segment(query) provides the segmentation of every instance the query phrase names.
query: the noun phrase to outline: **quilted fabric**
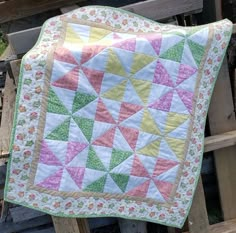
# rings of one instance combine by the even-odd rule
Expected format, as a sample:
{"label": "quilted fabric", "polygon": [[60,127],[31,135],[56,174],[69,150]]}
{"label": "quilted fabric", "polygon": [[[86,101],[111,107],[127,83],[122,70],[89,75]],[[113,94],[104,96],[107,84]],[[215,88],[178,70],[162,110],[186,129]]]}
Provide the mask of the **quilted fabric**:
{"label": "quilted fabric", "polygon": [[232,25],[228,20],[197,27],[180,27],[160,24],[127,12],[105,7],[84,7],[70,13],[50,19],[45,24],[37,44],[24,58],[22,63],[12,141],[12,149],[8,172],[5,200],[20,204],[59,216],[82,217],[116,216],[150,221],[171,226],[181,227],[188,213],[200,171],[203,149],[205,120],[211,94],[231,33]]}

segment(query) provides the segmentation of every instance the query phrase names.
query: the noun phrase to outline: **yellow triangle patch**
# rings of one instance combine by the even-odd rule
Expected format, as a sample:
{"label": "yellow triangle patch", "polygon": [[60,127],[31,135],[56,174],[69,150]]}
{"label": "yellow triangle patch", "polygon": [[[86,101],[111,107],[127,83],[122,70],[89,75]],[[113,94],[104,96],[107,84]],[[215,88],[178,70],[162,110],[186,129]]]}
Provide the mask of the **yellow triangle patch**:
{"label": "yellow triangle patch", "polygon": [[172,112],[170,112],[167,117],[165,130],[164,132],[165,134],[169,133],[177,128],[189,118],[189,115],[176,113]]}
{"label": "yellow triangle patch", "polygon": [[137,153],[144,155],[157,157],[159,153],[160,145],[160,140],[156,140],[152,142],[146,146],[137,151]]}
{"label": "yellow triangle patch", "polygon": [[154,120],[148,110],[147,109],[145,110],[144,111],[143,117],[141,125],[141,130],[148,133],[156,135],[161,135],[160,131],[157,126]]}
{"label": "yellow triangle patch", "polygon": [[125,88],[126,88],[127,80],[122,81],[121,83],[110,89],[101,96],[103,97],[114,100],[118,101],[122,101],[122,100],[124,96]]}
{"label": "yellow triangle patch", "polygon": [[72,43],[80,44],[84,44],[83,40],[80,37],[73,29],[72,27],[68,26],[66,32],[65,42]]}
{"label": "yellow triangle patch", "polygon": [[137,72],[152,62],[158,58],[156,57],[155,57],[139,53],[135,53],[133,57],[133,63],[131,69],[131,73],[135,74]]}
{"label": "yellow triangle patch", "polygon": [[183,160],[184,155],[185,141],[186,140],[184,140],[173,138],[166,137],[165,139],[168,144],[179,160]]}
{"label": "yellow triangle patch", "polygon": [[97,42],[98,41],[102,39],[111,33],[112,32],[105,29],[92,27],[91,26],[90,34],[89,43]]}
{"label": "yellow triangle patch", "polygon": [[148,102],[148,98],[150,93],[151,87],[151,82],[130,78],[130,80],[133,86],[139,97],[140,97],[144,104],[146,104]]}
{"label": "yellow triangle patch", "polygon": [[114,51],[110,50],[109,51],[108,61],[106,67],[106,72],[118,75],[124,77],[128,76],[127,75],[127,74],[124,69],[119,59],[115,53]]}

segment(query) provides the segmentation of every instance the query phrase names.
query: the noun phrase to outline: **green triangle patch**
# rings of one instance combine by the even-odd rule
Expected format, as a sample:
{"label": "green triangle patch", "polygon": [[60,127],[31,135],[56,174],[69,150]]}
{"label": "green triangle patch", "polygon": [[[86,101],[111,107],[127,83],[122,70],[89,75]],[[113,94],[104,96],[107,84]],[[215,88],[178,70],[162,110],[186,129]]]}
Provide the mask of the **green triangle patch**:
{"label": "green triangle patch", "polygon": [[61,124],[55,128],[52,132],[47,135],[46,139],[55,140],[64,141],[68,141],[69,134],[70,118],[69,118],[66,120]]}
{"label": "green triangle patch", "polygon": [[96,153],[92,147],[90,147],[90,148],[87,161],[86,167],[91,169],[103,171],[106,171],[106,168],[105,167],[98,156],[97,157]]}
{"label": "green triangle patch", "polygon": [[63,105],[61,101],[52,89],[51,87],[49,90],[48,99],[47,112],[59,114],[65,115],[69,115],[69,113],[65,106]]}
{"label": "green triangle patch", "polygon": [[72,112],[74,113],[88,104],[96,99],[97,97],[95,96],[83,93],[77,92],[74,98],[73,106],[72,108]]}
{"label": "green triangle patch", "polygon": [[110,175],[119,188],[124,192],[125,192],[126,188],[127,185],[129,180],[129,176],[128,175],[120,174],[110,173]]}
{"label": "green triangle patch", "polygon": [[128,157],[132,155],[132,152],[119,150],[117,149],[113,149],[112,153],[112,157],[111,158],[109,170],[111,170],[120,164],[128,158]]}
{"label": "green triangle patch", "polygon": [[173,47],[170,48],[160,56],[161,58],[174,61],[179,62],[181,62],[183,52],[184,48],[184,43],[185,43],[183,39],[182,41],[181,41],[173,46]]}
{"label": "green triangle patch", "polygon": [[83,191],[92,192],[97,192],[102,193],[104,189],[105,184],[107,176],[108,175],[105,175],[103,176],[86,187]]}
{"label": "green triangle patch", "polygon": [[76,116],[73,116],[73,118],[76,123],[81,130],[84,135],[89,142],[90,142],[92,136],[94,121],[90,119],[80,117]]}
{"label": "green triangle patch", "polygon": [[192,53],[192,55],[194,59],[198,66],[200,65],[202,58],[204,55],[205,51],[205,47],[192,41],[193,40],[188,40],[188,44],[190,49]]}

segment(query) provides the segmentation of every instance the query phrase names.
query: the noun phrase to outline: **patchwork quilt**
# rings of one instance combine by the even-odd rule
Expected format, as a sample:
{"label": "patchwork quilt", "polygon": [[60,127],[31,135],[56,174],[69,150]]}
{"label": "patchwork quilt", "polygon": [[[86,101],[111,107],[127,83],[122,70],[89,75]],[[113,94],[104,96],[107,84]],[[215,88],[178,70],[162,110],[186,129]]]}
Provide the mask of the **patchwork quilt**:
{"label": "patchwork quilt", "polygon": [[5,192],[5,200],[49,213],[56,216],[75,217],[92,217],[111,216],[149,221],[181,228],[188,214],[200,172],[203,151],[205,122],[211,94],[231,35],[232,25],[227,19],[207,25],[191,27],[182,27],[171,25],[164,25],[121,10],[107,7],[90,6],[81,8],[66,14],[49,19],[44,25],[37,43],[23,58],[20,76],[11,145],[11,156],[8,167],[7,182]]}

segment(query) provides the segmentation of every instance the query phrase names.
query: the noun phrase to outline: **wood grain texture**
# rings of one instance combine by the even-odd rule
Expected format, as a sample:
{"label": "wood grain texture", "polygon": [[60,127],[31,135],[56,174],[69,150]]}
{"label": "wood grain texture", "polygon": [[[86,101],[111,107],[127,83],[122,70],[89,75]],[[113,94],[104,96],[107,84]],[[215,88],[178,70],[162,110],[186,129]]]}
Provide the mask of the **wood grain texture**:
{"label": "wood grain texture", "polygon": [[231,131],[224,133],[212,136],[206,137],[205,139],[204,152],[214,151],[220,149],[236,145],[236,130],[232,131]]}
{"label": "wood grain texture", "polygon": [[89,233],[90,231],[88,226],[87,219],[82,219],[68,218],[56,217],[52,217],[55,230],[56,233]]}
{"label": "wood grain texture", "polygon": [[203,0],[147,0],[149,1],[145,1],[133,4],[127,5],[121,8],[143,16],[154,20],[162,19],[189,12],[190,12],[203,9]]}
{"label": "wood grain texture", "polygon": [[29,0],[10,0],[12,1],[7,1],[4,3],[0,4],[0,23],[2,23],[21,18],[28,16],[34,15],[40,13],[54,9],[57,9],[61,7],[70,5],[79,2],[81,2],[81,0],[49,0],[51,1],[45,0],[39,0],[35,1]]}
{"label": "wood grain texture", "polygon": [[221,20],[222,18],[222,6],[221,1],[223,0],[215,0],[215,8],[216,20]]}
{"label": "wood grain texture", "polygon": [[[7,75],[4,89],[3,104],[2,116],[1,120],[0,133],[0,150],[1,154],[5,154],[4,153],[9,151],[10,139],[11,132],[13,123],[14,111],[16,94],[15,90],[15,86],[12,79]],[[4,54],[5,58],[11,55],[13,50],[7,49],[7,53]],[[4,59],[4,57],[1,58]]]}
{"label": "wood grain texture", "polygon": [[204,192],[201,178],[200,176],[198,183],[194,196],[190,212],[188,218],[189,232],[192,233],[208,233],[209,231],[209,225],[207,212],[206,207]]}
{"label": "wood grain texture", "polygon": [[[236,233],[236,219],[231,219],[233,220],[230,220],[219,223],[209,226],[209,233]],[[184,232],[187,233],[191,233],[189,232]],[[201,233],[200,231],[199,233]]]}
{"label": "wood grain texture", "polygon": [[[216,83],[209,110],[209,122],[210,130],[212,135],[223,133],[229,131],[236,130],[236,125],[234,109],[233,100],[231,89],[227,62],[226,58],[225,58]],[[236,152],[236,147],[234,146],[221,149],[214,152],[216,169],[218,180],[221,203],[223,214],[225,220],[236,218],[236,165],[236,160],[235,156]]]}

